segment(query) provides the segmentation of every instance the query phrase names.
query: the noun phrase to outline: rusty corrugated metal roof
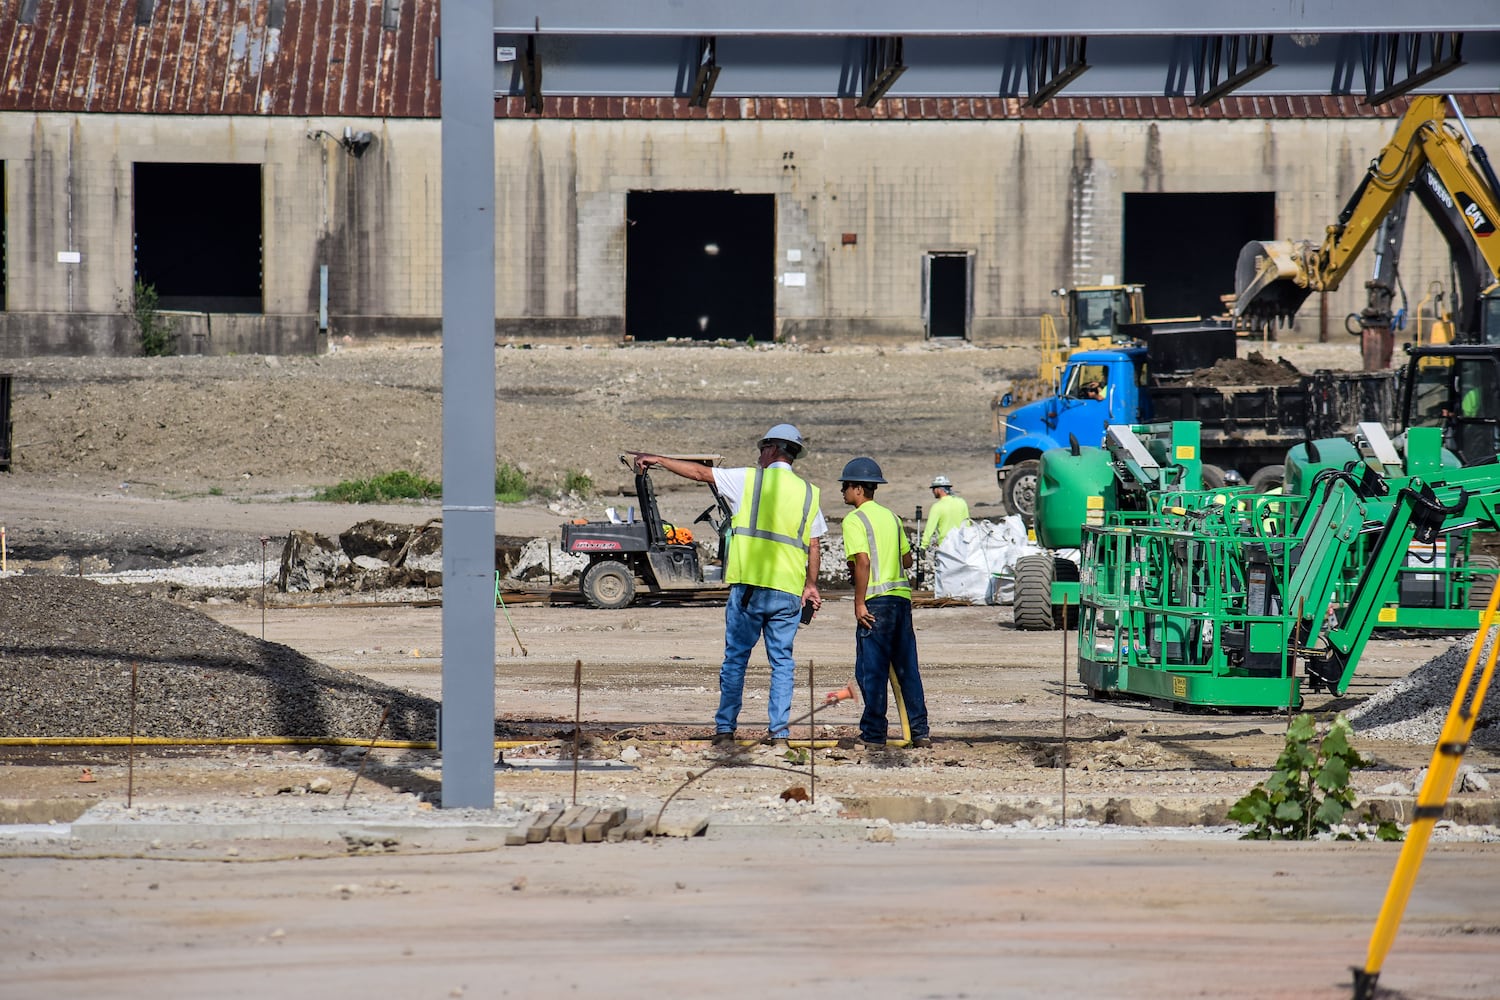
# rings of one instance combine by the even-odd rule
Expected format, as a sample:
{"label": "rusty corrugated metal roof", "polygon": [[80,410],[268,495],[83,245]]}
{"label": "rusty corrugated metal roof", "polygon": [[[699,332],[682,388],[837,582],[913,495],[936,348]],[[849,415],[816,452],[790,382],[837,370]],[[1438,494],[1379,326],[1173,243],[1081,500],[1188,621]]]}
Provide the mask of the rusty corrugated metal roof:
{"label": "rusty corrugated metal roof", "polygon": [[[5,68],[0,93],[0,110],[167,114],[401,117],[437,117],[440,113],[438,86],[433,72],[439,0],[398,0],[394,28],[384,28],[386,0],[49,0],[37,0],[30,23],[19,20],[26,0],[0,0],[0,48]],[[137,24],[138,3],[150,11],[149,23]]]}
{"label": "rusty corrugated metal roof", "polygon": [[[438,36],[438,0],[0,0],[0,53],[4,59],[0,110],[162,114],[396,117],[439,117],[441,96],[433,72]],[[803,98],[713,98],[703,107],[690,107],[686,99],[545,97],[540,117],[569,119],[872,120],[1232,119],[1360,117],[1397,117],[1405,108],[1403,100],[1372,109],[1355,97],[1229,97],[1208,108],[1193,108],[1187,99],[1162,97],[1056,98],[1037,110],[1010,98],[887,98],[872,108],[857,108],[853,99]],[[1500,96],[1485,94],[1460,98],[1466,115],[1500,117]],[[522,98],[497,98],[497,118],[528,118]],[[21,12],[33,5],[35,15],[22,24]]]}

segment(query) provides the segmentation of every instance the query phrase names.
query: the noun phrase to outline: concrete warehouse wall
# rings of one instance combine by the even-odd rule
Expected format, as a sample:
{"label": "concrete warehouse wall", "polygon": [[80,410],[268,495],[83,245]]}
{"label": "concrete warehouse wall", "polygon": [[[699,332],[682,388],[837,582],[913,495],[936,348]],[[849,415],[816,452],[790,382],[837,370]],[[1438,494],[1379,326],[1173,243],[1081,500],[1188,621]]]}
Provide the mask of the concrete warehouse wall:
{"label": "concrete warehouse wall", "polygon": [[[1277,237],[1319,238],[1395,127],[1389,119],[1209,121],[797,122],[497,121],[497,335],[503,340],[562,338],[609,342],[624,334],[626,195],[631,190],[716,189],[776,195],[776,269],[803,271],[806,286],[776,288],[777,333],[805,340],[912,340],[922,338],[921,259],[924,250],[966,250],[975,252],[973,340],[980,344],[1034,340],[1038,315],[1053,308],[1050,288],[1122,275],[1122,197],[1133,192],[1277,191]],[[0,116],[0,153],[5,169],[6,311],[0,314],[0,356],[136,352],[126,301],[132,282],[131,164],[140,161],[262,164],[264,316],[184,316],[180,325],[183,352],[311,352],[326,346],[317,324],[320,264],[330,270],[330,337],[434,336],[440,331],[440,126],[437,121],[6,113]],[[1412,211],[1401,269],[1412,306],[1447,270],[1447,249],[1420,209]],[[1337,337],[1345,314],[1363,306],[1366,260],[1328,304]],[[357,158],[335,141],[348,125],[374,133],[374,145]],[[1184,265],[1193,262],[1193,234],[1210,230],[1214,219],[1182,219]],[[1470,120],[1480,142],[1500,150],[1500,119]],[[1303,309],[1302,334],[1316,329],[1316,300]],[[58,252],[79,251],[81,263],[59,263]],[[182,211],[211,211],[213,206],[184,203]]]}

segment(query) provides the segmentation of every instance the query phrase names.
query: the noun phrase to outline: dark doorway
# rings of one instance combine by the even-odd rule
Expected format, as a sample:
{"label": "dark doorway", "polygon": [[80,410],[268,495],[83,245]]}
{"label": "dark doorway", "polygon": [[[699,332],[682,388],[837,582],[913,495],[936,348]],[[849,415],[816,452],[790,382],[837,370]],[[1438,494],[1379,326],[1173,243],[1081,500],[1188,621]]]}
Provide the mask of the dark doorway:
{"label": "dark doorway", "polygon": [[1159,319],[1186,316],[1215,316],[1224,311],[1220,296],[1234,292],[1235,268],[1240,248],[1249,241],[1275,239],[1275,195],[1271,192],[1236,192],[1232,193],[1127,193],[1124,198],[1123,281],[1144,285],[1144,305],[1147,318]]}
{"label": "dark doorway", "polygon": [[971,313],[973,254],[961,252],[934,252],[925,254],[923,259],[924,281],[923,293],[927,334],[928,338],[967,338],[969,317]]}
{"label": "dark doorway", "polygon": [[262,312],[262,220],[261,167],[255,164],[138,163],[134,164],[135,275],[140,282],[156,287],[162,309],[210,312],[255,313]]}
{"label": "dark doorway", "polygon": [[713,340],[775,339],[774,195],[750,195],[721,191],[631,192],[627,195],[626,284],[626,333],[639,342],[673,338]]}
{"label": "dark doorway", "polygon": [[7,201],[5,189],[6,171],[7,163],[0,159],[0,311],[5,311],[7,307],[8,276],[6,235],[7,231],[6,209]]}

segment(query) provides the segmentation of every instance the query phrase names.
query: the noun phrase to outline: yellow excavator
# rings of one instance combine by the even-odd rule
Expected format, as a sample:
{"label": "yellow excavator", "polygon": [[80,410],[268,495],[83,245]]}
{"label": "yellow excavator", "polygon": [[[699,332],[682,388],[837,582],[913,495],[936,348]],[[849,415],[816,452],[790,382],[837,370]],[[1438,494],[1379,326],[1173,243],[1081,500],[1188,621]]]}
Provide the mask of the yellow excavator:
{"label": "yellow excavator", "polygon": [[1415,194],[1445,237],[1454,261],[1458,280],[1455,342],[1500,344],[1500,232],[1500,183],[1482,147],[1475,141],[1454,100],[1439,96],[1413,96],[1392,140],[1381,151],[1320,245],[1312,241],[1251,242],[1241,249],[1237,264],[1234,315],[1242,327],[1257,330],[1289,323],[1310,293],[1336,290],[1365,247],[1378,235],[1375,274],[1366,286],[1369,293],[1367,309],[1350,317],[1350,332],[1362,335],[1366,370],[1389,368],[1392,344],[1391,305],[1398,283],[1397,267],[1408,195]]}

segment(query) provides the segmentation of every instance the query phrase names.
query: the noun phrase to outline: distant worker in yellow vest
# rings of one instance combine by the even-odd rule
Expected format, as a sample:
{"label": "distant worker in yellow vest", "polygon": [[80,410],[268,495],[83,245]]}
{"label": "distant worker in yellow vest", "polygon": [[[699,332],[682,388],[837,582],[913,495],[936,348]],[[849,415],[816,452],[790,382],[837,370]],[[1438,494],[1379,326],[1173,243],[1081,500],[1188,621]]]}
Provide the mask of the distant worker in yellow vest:
{"label": "distant worker in yellow vest", "polygon": [[969,511],[966,501],[957,495],[950,478],[941,474],[934,477],[930,486],[935,500],[929,512],[929,518],[921,540],[922,548],[927,549],[941,545],[951,531],[969,519]]}
{"label": "distant worker in yellow vest", "polygon": [[869,457],[857,457],[846,464],[840,478],[844,504],[855,508],[842,522],[843,541],[854,585],[854,607],[856,623],[856,680],[865,704],[860,723],[860,738],[866,746],[884,747],[888,737],[887,703],[888,681],[893,681],[905,707],[912,747],[930,747],[929,727],[912,620],[911,593],[906,574],[914,558],[901,518],[873,500],[878,485],[886,482],[877,463]]}
{"label": "distant worker in yellow vest", "polygon": [[642,471],[654,465],[684,478],[714,484],[732,511],[725,581],[731,586],[725,614],[725,650],[720,676],[721,699],[715,718],[715,744],[732,744],[742,703],[746,670],[751,651],[763,636],[771,673],[766,742],[783,745],[789,735],[789,722],[795,675],[793,644],[806,605],[815,612],[822,604],[817,585],[820,563],[820,540],[828,528],[819,506],[819,490],[794,474],[790,464],[802,455],[806,445],[798,429],[789,423],[773,426],[759,442],[758,465],[744,468],[712,468],[700,463],[650,454],[636,455],[636,467]]}

